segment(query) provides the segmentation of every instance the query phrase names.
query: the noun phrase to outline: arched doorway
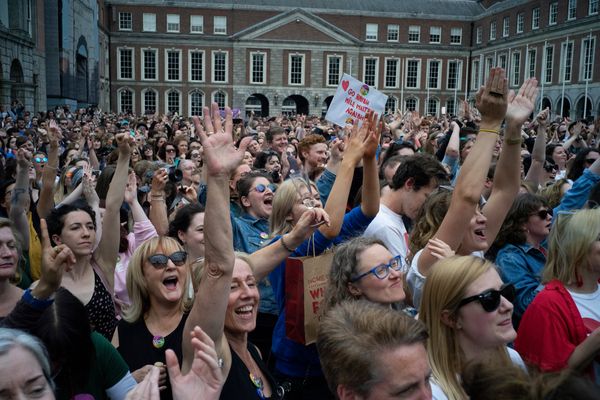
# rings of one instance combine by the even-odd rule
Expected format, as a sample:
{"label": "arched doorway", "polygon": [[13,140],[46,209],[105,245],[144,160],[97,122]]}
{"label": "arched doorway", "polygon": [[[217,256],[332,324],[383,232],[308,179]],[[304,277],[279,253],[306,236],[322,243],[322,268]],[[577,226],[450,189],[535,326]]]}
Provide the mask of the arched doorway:
{"label": "arched doorway", "polygon": [[557,110],[561,110],[561,117],[570,117],[571,108],[571,104],[569,99],[567,97],[563,97],[563,98],[558,100],[557,105]]}
{"label": "arched doorway", "polygon": [[[577,102],[576,107],[576,118],[579,119],[583,119],[592,116],[592,103],[590,99],[585,97],[581,97]],[[587,115],[584,115],[584,111],[585,113]]]}
{"label": "arched doorway", "polygon": [[24,81],[23,70],[20,62],[18,59],[14,59],[11,64],[10,71],[10,76],[9,78],[11,82],[11,100],[19,100],[23,101],[21,94],[21,85]]}
{"label": "arched doorway", "polygon": [[330,106],[334,96],[329,96],[325,98],[322,104],[322,116],[325,116]]}
{"label": "arched doorway", "polygon": [[552,104],[550,99],[546,97],[545,96],[542,100],[542,109],[544,109],[549,108],[551,112],[552,110]]}
{"label": "arched doorway", "polygon": [[304,97],[300,95],[292,95],[284,99],[282,103],[282,113],[285,115],[292,115],[299,114],[308,115],[309,111],[309,104],[308,100]]}
{"label": "arched doorway", "polygon": [[265,117],[269,115],[269,102],[267,98],[262,94],[256,93],[248,97],[245,103],[245,110],[246,116],[249,116],[251,111],[253,111],[255,115],[261,117]]}
{"label": "arched doorway", "polygon": [[76,97],[78,101],[84,103],[88,103],[89,86],[88,81],[88,55],[87,44],[85,39],[82,35],[78,42],[77,48],[76,61]]}

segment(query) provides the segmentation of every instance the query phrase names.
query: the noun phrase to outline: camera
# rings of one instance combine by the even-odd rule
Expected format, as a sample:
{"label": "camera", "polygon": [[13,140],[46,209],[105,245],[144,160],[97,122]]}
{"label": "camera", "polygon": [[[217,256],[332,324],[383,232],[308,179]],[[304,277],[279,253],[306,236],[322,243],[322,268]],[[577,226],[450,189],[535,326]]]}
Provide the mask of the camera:
{"label": "camera", "polygon": [[182,179],[183,176],[182,171],[177,168],[177,166],[173,165],[164,168],[165,172],[167,172],[168,176],[170,182],[175,183],[179,183]]}

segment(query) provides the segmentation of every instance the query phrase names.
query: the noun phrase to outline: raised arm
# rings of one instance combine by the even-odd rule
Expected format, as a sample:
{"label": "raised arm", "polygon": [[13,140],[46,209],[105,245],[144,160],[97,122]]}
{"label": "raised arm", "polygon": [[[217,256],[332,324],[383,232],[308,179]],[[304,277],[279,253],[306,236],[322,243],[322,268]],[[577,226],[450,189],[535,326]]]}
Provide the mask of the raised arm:
{"label": "raised arm", "polygon": [[[205,240],[205,252],[204,269],[194,304],[185,325],[184,332],[189,332],[196,326],[201,327],[216,344],[217,353],[224,359],[224,371],[228,371],[231,361],[231,354],[224,335],[224,324],[235,259],[233,248],[233,238],[229,210],[229,175],[241,162],[247,145],[251,139],[246,137],[240,144],[240,149],[234,149],[232,131],[233,124],[231,111],[227,106],[225,126],[222,125],[217,104],[212,103],[212,121],[208,108],[204,107],[204,124],[200,123],[199,117],[194,117],[194,125],[204,147],[205,167],[207,171],[207,196],[204,226]],[[183,357],[182,372],[188,373],[195,355],[186,335],[182,341]]]}
{"label": "raised arm", "polygon": [[381,132],[384,124],[383,118],[379,122],[375,112],[369,122],[369,128],[368,135],[365,141],[365,149],[363,155],[363,177],[361,210],[366,216],[375,217],[379,211],[380,199],[380,193],[376,155],[377,149],[379,144]]}
{"label": "raised arm", "polygon": [[165,187],[168,180],[168,173],[162,168],[155,171],[152,179],[150,195],[150,205],[149,218],[155,227],[159,235],[167,235],[168,231],[168,215],[167,211]]}
{"label": "raised arm", "polygon": [[514,200],[518,193],[520,182],[520,173],[521,127],[533,111],[536,98],[538,94],[537,82],[536,78],[529,78],[523,84],[516,95],[512,90],[508,96],[508,102],[505,120],[506,126],[503,148],[497,164],[493,187],[490,197],[482,212],[487,217],[486,236],[488,247],[493,243]]}
{"label": "raised arm", "polygon": [[460,154],[460,128],[458,124],[454,121],[451,122],[452,133],[449,140],[446,148],[445,155],[449,157],[458,158]]}
{"label": "raised arm", "polygon": [[117,261],[120,235],[120,208],[123,202],[125,188],[127,181],[130,157],[130,142],[134,141],[127,133],[121,133],[116,136],[119,154],[116,168],[107,193],[106,200],[106,205],[102,227],[103,232],[98,247],[94,253],[95,258],[104,273],[107,282],[109,286],[109,290],[113,291],[114,281],[114,269]]}
{"label": "raised arm", "polygon": [[546,157],[545,153],[546,141],[546,131],[548,126],[549,114],[549,108],[547,108],[536,115],[537,129],[537,134],[532,151],[531,158],[531,165],[525,179],[534,183],[538,186],[542,183],[543,169]]}
{"label": "raised arm", "polygon": [[30,205],[29,182],[29,171],[31,164],[31,153],[22,148],[17,150],[16,156],[17,160],[16,179],[15,185],[12,191],[9,218],[14,223],[16,228],[21,234],[23,241],[23,251],[28,251],[30,238],[29,231],[29,223],[27,215]]}
{"label": "raised arm", "polygon": [[54,206],[54,189],[55,181],[59,164],[59,158],[58,153],[59,141],[63,138],[54,120],[50,120],[48,132],[49,139],[48,154],[48,161],[44,167],[42,174],[42,186],[37,206],[37,212],[41,219],[47,217]]}
{"label": "raised arm", "polygon": [[[477,105],[482,115],[480,132],[470,153],[464,162],[455,187],[449,209],[434,237],[443,241],[454,251],[458,249],[468,228],[470,220],[476,212],[476,208],[479,202],[487,172],[492,159],[492,153],[497,141],[499,129],[506,112],[507,104],[507,87],[504,69],[493,67],[485,86],[480,88],[476,96]],[[426,246],[419,259],[418,264],[419,273],[427,277],[431,266],[438,260]]]}

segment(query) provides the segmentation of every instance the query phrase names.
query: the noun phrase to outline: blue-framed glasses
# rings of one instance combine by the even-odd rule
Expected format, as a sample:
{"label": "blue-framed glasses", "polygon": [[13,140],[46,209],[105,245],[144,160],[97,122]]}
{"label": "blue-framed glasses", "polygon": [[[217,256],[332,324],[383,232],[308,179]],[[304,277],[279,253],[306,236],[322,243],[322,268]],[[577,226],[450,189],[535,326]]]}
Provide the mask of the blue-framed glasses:
{"label": "blue-framed glasses", "polygon": [[271,192],[275,193],[276,189],[277,191],[277,186],[273,184],[265,185],[261,184],[259,184],[255,187],[249,190],[249,192],[251,191],[255,191],[259,193],[263,193],[268,188]]}
{"label": "blue-framed glasses", "polygon": [[48,161],[47,157],[35,157],[34,160],[36,163],[40,163],[44,162],[44,163]]}
{"label": "blue-framed glasses", "polygon": [[404,266],[402,256],[398,255],[390,260],[390,262],[386,264],[380,264],[372,268],[368,271],[361,274],[351,279],[352,283],[356,282],[366,276],[372,274],[378,278],[382,280],[388,277],[390,273],[390,269],[397,271],[402,271]]}

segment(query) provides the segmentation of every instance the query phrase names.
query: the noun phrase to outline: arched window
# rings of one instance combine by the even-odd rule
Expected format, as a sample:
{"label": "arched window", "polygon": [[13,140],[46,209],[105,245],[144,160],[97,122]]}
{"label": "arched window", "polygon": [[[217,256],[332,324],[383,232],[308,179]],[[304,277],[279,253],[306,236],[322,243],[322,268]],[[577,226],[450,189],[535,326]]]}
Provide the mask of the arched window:
{"label": "arched window", "polygon": [[213,102],[217,103],[220,110],[223,110],[227,104],[227,94],[222,91],[218,91],[213,93]]}
{"label": "arched window", "polygon": [[119,89],[118,96],[118,109],[120,113],[132,113],[134,108],[134,95],[133,91],[127,88]]}
{"label": "arched window", "polygon": [[142,112],[145,114],[154,114],[158,109],[158,93],[153,89],[146,89],[142,95],[143,102],[142,107]]}
{"label": "arched window", "polygon": [[390,96],[387,101],[385,107],[385,113],[388,114],[392,114],[397,110],[398,106],[398,100],[395,96]]}
{"label": "arched window", "polygon": [[432,115],[437,116],[439,111],[439,100],[435,98],[429,98],[427,102],[427,110],[426,114],[428,115]]}
{"label": "arched window", "polygon": [[204,105],[204,94],[200,91],[196,90],[189,93],[189,108],[190,116],[202,116],[202,108]]}
{"label": "arched window", "polygon": [[410,97],[405,100],[405,107],[407,111],[416,111],[418,108],[418,101],[417,99],[413,97]]}
{"label": "arched window", "polygon": [[166,94],[167,112],[181,114],[181,93],[174,89],[170,89]]}

